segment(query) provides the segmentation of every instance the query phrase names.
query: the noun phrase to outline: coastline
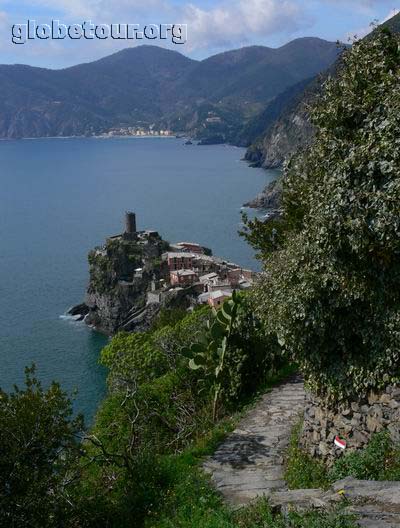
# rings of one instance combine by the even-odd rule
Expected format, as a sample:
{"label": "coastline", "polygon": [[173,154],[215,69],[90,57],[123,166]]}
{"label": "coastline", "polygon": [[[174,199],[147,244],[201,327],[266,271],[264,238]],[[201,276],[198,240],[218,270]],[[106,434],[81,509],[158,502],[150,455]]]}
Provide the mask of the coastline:
{"label": "coastline", "polygon": [[[2,307],[4,324],[10,335],[10,340],[1,347],[4,366],[1,382],[6,389],[15,381],[20,384],[24,366],[34,360],[45,383],[57,378],[68,389],[80,388],[75,406],[89,416],[93,414],[98,394],[102,394],[103,372],[96,362],[100,348],[107,338],[87,326],[58,318],[80,299],[87,285],[87,253],[94,245],[102,243],[106,235],[118,232],[121,212],[133,208],[138,210],[143,225],[161,226],[165,238],[173,240],[194,239],[207,246],[212,245],[219,254],[246,267],[258,266],[252,257],[252,252],[236,234],[240,226],[240,205],[262,188],[266,179],[264,171],[250,171],[240,161],[242,150],[209,146],[205,152],[196,148],[184,148],[180,141],[98,141],[58,138],[66,141],[35,141],[0,143],[3,160],[2,180],[5,191],[2,195],[3,232],[8,251],[7,258],[1,260],[1,273],[9,278],[2,291]],[[27,282],[25,261],[30,263],[29,283],[17,303],[15,291]],[[13,195],[18,206],[18,218],[10,202]],[[220,199],[228,191],[222,212]],[[176,206],[172,208],[167,204],[173,199]],[[118,163],[115,171],[114,156]],[[57,166],[57,179],[53,176]]]}
{"label": "coastline", "polygon": [[167,139],[178,139],[176,135],[168,135],[170,136],[162,135],[146,135],[140,136],[126,135],[114,135],[110,136],[106,135],[97,135],[93,136],[79,135],[74,136],[48,136],[32,137],[10,138],[0,138],[0,141],[6,141],[4,142],[13,141],[35,140],[54,139],[60,140],[71,139],[134,139],[160,139],[158,138]]}

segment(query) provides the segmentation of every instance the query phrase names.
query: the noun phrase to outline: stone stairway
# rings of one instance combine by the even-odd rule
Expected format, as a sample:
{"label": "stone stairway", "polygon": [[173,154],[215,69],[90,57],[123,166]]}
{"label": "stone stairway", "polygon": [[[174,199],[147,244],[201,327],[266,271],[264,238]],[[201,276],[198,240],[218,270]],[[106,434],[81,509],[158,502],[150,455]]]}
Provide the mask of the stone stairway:
{"label": "stone stairway", "polygon": [[284,456],[289,443],[292,428],[304,408],[305,394],[302,378],[295,376],[268,392],[240,422],[238,426],[219,447],[212,457],[208,458],[203,466],[226,502],[233,508],[244,506],[260,496],[267,496],[272,508],[284,514],[291,510],[302,511],[312,509],[328,510],[342,504],[346,512],[356,516],[359,528],[400,528],[400,482],[359,481],[350,477],[335,483],[328,492],[320,489],[288,490],[284,478]]}
{"label": "stone stairway", "polygon": [[274,490],[287,490],[284,478],[283,458],[289,442],[292,427],[297,420],[304,407],[305,397],[303,382],[299,376],[294,376],[286,382],[276,387],[264,395],[256,405],[240,422],[238,426],[219,447],[212,457],[206,460],[203,468],[210,474],[215,485],[223,496],[227,503],[234,507],[240,507],[259,496],[268,495]]}
{"label": "stone stairway", "polygon": [[400,528],[400,482],[384,481],[369,481],[357,480],[350,477],[335,482],[329,490],[325,491],[318,489],[279,491],[271,495],[270,502],[272,508],[284,514],[291,510],[301,511],[313,509],[328,510],[341,505],[344,512],[356,518],[356,524],[361,528]]}

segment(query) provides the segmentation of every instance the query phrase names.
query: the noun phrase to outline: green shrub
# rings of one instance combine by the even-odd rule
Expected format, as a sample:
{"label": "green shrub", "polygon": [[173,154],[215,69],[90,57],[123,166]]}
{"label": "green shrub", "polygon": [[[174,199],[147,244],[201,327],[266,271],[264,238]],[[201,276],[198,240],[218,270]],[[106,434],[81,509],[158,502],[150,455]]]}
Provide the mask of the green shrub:
{"label": "green shrub", "polygon": [[332,468],[329,472],[328,477],[331,481],[339,480],[348,476],[363,480],[400,480],[400,446],[395,446],[391,440],[388,431],[374,434],[367,447],[363,450],[346,453],[344,456],[337,460]]}
{"label": "green shrub", "polygon": [[128,378],[141,382],[156,378],[163,375],[168,371],[169,366],[166,355],[155,345],[153,337],[150,333],[125,333],[121,332],[115,336],[107,346],[101,351],[101,363],[108,368],[110,373],[109,380],[109,384],[121,384]]}
{"label": "green shrub", "polygon": [[183,308],[163,308],[158,315],[156,321],[153,323],[152,328],[153,331],[168,326],[173,327],[183,319],[187,316],[188,312]]}
{"label": "green shrub", "polygon": [[277,371],[284,363],[275,343],[271,340],[267,340],[261,331],[260,324],[254,315],[247,295],[239,292],[233,292],[232,298],[226,300],[218,311],[214,309],[206,331],[200,332],[190,345],[182,347],[182,354],[188,358],[190,369],[200,373],[201,390],[210,391],[212,396],[213,408],[213,420],[217,420],[219,413],[225,411],[249,394],[254,394],[258,387]]}
{"label": "green shrub", "polygon": [[10,393],[0,390],[0,525],[6,527],[43,526],[47,528],[63,526],[73,526],[76,519],[76,503],[74,493],[74,485],[78,474],[75,467],[81,452],[79,439],[83,432],[83,420],[81,416],[73,418],[72,403],[57,383],[53,383],[45,391],[35,376],[35,367],[26,368],[25,385],[23,389],[16,387]]}
{"label": "green shrub", "polygon": [[[181,351],[197,340],[208,340],[211,332],[225,328],[213,329],[217,314],[212,315],[210,308],[201,308],[174,323],[140,334],[118,334],[102,352],[102,361],[109,369],[109,394],[100,407],[94,426],[85,444],[86,453],[82,460],[83,476],[81,483],[82,509],[89,526],[101,525],[121,528],[132,525],[141,526],[146,519],[153,520],[155,513],[161,518],[160,510],[179,509],[179,523],[198,521],[198,526],[212,526],[212,522],[220,523],[221,510],[215,516],[209,504],[216,504],[221,501],[208,486],[202,495],[201,489],[206,481],[197,468],[190,471],[221,437],[221,418],[223,431],[233,423],[224,419],[228,410],[237,409],[276,373],[281,362],[266,353],[265,339],[245,297],[241,297],[240,318],[233,317],[229,333],[231,340],[225,350],[227,363],[224,405],[219,408],[219,422],[214,424],[211,413],[213,381],[205,376],[202,369],[191,369],[187,358]],[[169,494],[171,489],[183,504],[181,509]],[[167,513],[164,526],[169,526],[169,517],[174,517],[175,513]],[[215,371],[217,365],[211,364],[211,371]],[[219,330],[216,339],[223,338]],[[231,524],[231,514],[226,513]]]}
{"label": "green shrub", "polygon": [[160,328],[157,324],[154,329],[148,332],[140,333],[130,333],[122,332],[113,337],[110,343],[101,352],[101,363],[109,369],[108,384],[115,389],[120,388],[127,384],[147,382],[162,376],[172,370],[186,364],[180,353],[181,347],[191,342],[194,334],[206,331],[206,323],[210,315],[210,308],[202,308],[182,318],[180,311],[166,314],[164,318],[170,322]]}
{"label": "green shrub", "polygon": [[[325,83],[324,91],[312,112],[317,129],[316,140],[308,150],[294,157],[286,169],[283,193],[284,216],[281,229],[275,226],[280,243],[276,249],[270,247],[258,232],[256,236],[263,254],[266,272],[254,296],[254,309],[264,324],[265,332],[277,335],[283,351],[299,365],[313,391],[336,400],[351,398],[398,381],[400,370],[400,213],[400,153],[398,132],[400,128],[400,56],[399,37],[379,31],[375,38],[357,43],[344,54],[343,62],[336,76]],[[265,226],[267,236],[270,228]]]}

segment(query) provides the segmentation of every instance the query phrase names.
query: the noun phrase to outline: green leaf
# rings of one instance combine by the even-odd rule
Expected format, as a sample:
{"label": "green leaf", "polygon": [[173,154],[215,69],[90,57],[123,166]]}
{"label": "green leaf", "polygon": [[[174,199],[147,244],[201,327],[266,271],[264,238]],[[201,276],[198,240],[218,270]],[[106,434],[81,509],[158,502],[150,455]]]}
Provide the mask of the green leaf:
{"label": "green leaf", "polygon": [[207,348],[208,347],[201,343],[196,343],[191,345],[191,350],[194,355],[197,354],[202,354],[206,352]]}
{"label": "green leaf", "polygon": [[188,358],[189,359],[193,358],[193,353],[190,347],[185,347],[181,349],[180,354],[184,357]]}
{"label": "green leaf", "polygon": [[189,362],[189,367],[190,369],[195,371],[200,369],[201,367],[202,369],[202,366],[195,363],[194,359],[191,359]]}
{"label": "green leaf", "polygon": [[206,357],[202,354],[197,354],[194,359],[194,361],[197,365],[202,366],[206,364]]}
{"label": "green leaf", "polygon": [[232,315],[234,304],[231,299],[226,299],[222,306],[222,310],[224,314],[224,315],[228,316],[232,316]]}
{"label": "green leaf", "polygon": [[225,333],[225,328],[219,321],[215,321],[211,327],[211,335],[214,340],[218,340],[223,338]]}
{"label": "green leaf", "polygon": [[225,313],[221,310],[220,310],[217,315],[217,321],[221,323],[222,325],[227,326],[231,320],[231,318],[229,315],[223,314]]}
{"label": "green leaf", "polygon": [[218,350],[219,344],[219,340],[214,340],[209,343],[209,350],[213,352],[216,352]]}

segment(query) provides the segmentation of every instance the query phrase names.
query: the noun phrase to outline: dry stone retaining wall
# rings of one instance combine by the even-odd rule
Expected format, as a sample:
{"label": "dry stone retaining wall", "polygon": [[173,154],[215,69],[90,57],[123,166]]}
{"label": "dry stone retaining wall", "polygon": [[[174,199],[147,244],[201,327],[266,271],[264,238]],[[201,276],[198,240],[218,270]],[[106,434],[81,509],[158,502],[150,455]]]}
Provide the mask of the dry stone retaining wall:
{"label": "dry stone retaining wall", "polygon": [[[301,445],[314,457],[320,458],[329,465],[345,451],[361,449],[369,442],[371,435],[384,429],[388,430],[393,440],[400,443],[400,386],[388,386],[385,391],[379,394],[371,393],[367,399],[353,402],[349,404],[340,405],[335,408],[328,408],[321,399],[308,393],[301,439]],[[336,436],[346,441],[346,450],[335,447],[334,440]]]}

